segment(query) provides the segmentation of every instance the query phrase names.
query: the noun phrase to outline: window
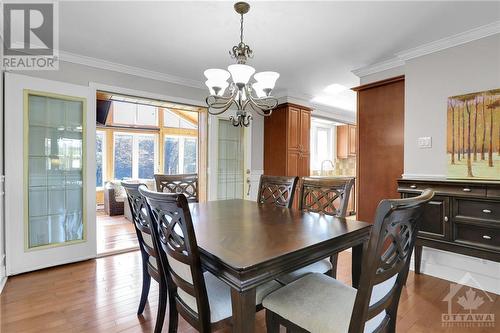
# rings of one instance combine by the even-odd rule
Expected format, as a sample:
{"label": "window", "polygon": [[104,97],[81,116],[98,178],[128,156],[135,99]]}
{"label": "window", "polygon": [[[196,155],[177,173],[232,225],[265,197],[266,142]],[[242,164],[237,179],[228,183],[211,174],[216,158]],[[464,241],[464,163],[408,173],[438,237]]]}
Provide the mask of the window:
{"label": "window", "polygon": [[117,124],[139,126],[158,126],[157,119],[157,107],[126,102],[114,101],[112,102],[113,110],[113,123]]}
{"label": "window", "polygon": [[152,179],[154,176],[155,167],[156,135],[152,134],[134,133],[114,133],[114,179],[120,179],[131,178],[138,179]]}
{"label": "window", "polygon": [[101,131],[97,131],[96,134],[96,187],[99,188],[104,186],[105,164],[104,166],[105,156],[105,132]]}
{"label": "window", "polygon": [[[333,135],[333,126],[329,126],[328,124],[319,123],[315,123],[313,119],[311,130],[311,171],[320,171],[322,163],[328,160],[334,163]],[[331,169],[333,165],[325,163],[325,168]]]}
{"label": "window", "polygon": [[[164,109],[164,127],[176,128],[193,129],[197,129],[197,112],[187,111],[176,111],[172,110]],[[189,121],[193,116],[196,121]]]}
{"label": "window", "polygon": [[197,138],[193,137],[171,136],[167,134],[164,138],[164,174],[197,173]]}

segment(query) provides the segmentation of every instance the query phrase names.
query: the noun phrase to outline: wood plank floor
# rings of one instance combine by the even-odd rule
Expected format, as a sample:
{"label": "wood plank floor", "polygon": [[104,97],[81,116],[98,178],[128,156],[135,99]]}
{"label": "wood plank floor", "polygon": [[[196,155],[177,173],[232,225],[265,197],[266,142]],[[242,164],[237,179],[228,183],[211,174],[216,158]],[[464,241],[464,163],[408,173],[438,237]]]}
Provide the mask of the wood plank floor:
{"label": "wood plank floor", "polygon": [[97,237],[97,253],[100,255],[106,255],[106,254],[138,249],[138,244],[136,232],[133,224],[122,215],[118,216],[109,216],[99,210],[96,215]]}
{"label": "wood plank floor", "polygon": [[[138,251],[126,253],[10,277],[0,299],[0,332],[52,332],[152,332],[156,316],[158,286],[153,280],[149,298],[149,304],[141,317],[136,315],[141,289],[140,255]],[[497,319],[497,327],[469,328],[441,328],[441,314],[447,312],[447,303],[442,301],[449,291],[450,282],[429,276],[410,274],[407,285],[402,294],[398,313],[397,332],[491,332],[498,332],[500,323],[500,296],[476,291],[486,303],[480,306],[480,313],[494,313]],[[350,254],[344,251],[339,258],[339,279],[350,284]],[[256,332],[265,332],[264,311],[257,314]],[[179,332],[186,333],[196,332],[181,318]],[[219,332],[231,332],[228,328]],[[167,333],[167,324],[163,329]],[[463,287],[464,292],[470,287]]]}

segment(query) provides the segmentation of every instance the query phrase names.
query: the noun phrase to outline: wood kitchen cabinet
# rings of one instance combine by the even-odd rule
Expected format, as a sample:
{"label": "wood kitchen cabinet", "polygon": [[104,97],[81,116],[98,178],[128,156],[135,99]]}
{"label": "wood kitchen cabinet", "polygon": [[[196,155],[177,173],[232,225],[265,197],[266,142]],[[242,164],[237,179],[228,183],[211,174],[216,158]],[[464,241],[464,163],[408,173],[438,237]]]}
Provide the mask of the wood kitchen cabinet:
{"label": "wood kitchen cabinet", "polygon": [[352,125],[342,125],[337,127],[337,158],[346,158],[356,156],[356,126]]}
{"label": "wood kitchen cabinet", "polygon": [[273,112],[271,116],[264,118],[264,174],[268,175],[285,176],[310,176],[310,137],[311,109],[306,107],[287,103],[278,106]]}

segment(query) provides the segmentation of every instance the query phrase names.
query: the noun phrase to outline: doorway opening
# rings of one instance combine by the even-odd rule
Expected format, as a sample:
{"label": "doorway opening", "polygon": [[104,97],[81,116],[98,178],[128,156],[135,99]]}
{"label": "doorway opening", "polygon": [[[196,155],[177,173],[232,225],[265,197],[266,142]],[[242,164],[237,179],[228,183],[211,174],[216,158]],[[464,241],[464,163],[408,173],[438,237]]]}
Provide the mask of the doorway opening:
{"label": "doorway opening", "polygon": [[197,173],[199,178],[199,198],[204,201],[206,184],[205,166],[206,152],[206,109],[200,107],[125,95],[102,91],[97,91],[96,125],[96,205],[97,251],[99,257],[138,249],[138,243],[130,209],[124,189],[121,185],[122,181],[138,182],[144,184],[151,190],[156,190],[154,174],[176,174]]}

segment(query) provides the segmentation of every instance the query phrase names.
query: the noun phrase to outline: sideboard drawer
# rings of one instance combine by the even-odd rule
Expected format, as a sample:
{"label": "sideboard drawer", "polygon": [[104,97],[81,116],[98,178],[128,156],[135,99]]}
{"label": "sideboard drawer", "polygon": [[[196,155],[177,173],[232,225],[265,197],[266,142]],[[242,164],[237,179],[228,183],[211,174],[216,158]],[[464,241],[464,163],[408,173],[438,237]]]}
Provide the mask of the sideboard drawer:
{"label": "sideboard drawer", "polygon": [[470,245],[486,248],[497,250],[500,250],[500,228],[488,227],[480,227],[476,225],[471,225],[459,223],[456,223],[454,233],[454,241]]}
{"label": "sideboard drawer", "polygon": [[445,195],[449,195],[461,197],[486,197],[487,191],[486,186],[476,185],[457,185],[435,184],[429,184],[414,182],[400,182],[398,188],[398,192],[419,192],[429,188],[431,188],[438,194]]}
{"label": "sideboard drawer", "polygon": [[500,222],[500,202],[496,201],[492,201],[476,200],[469,199],[455,198],[453,204],[453,217],[464,218],[473,218],[485,220],[491,220]]}

